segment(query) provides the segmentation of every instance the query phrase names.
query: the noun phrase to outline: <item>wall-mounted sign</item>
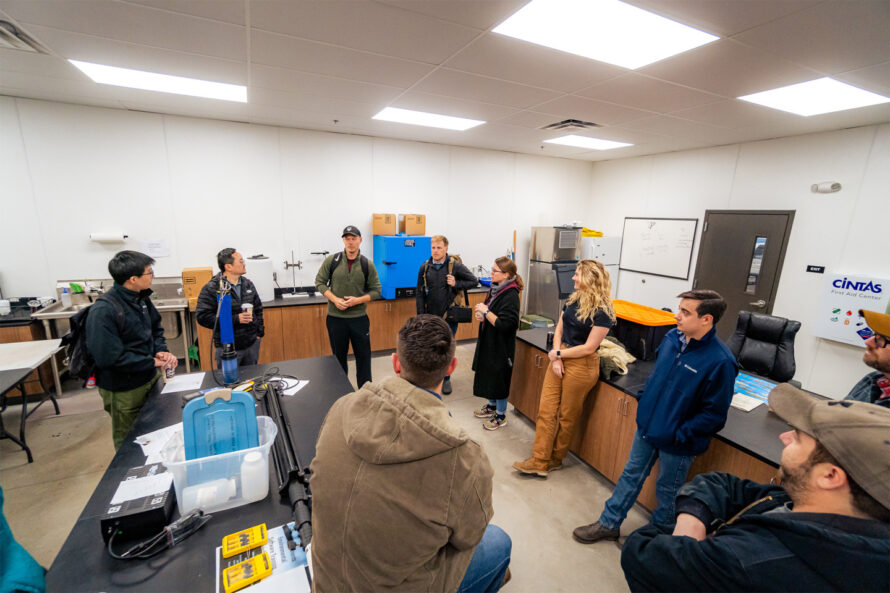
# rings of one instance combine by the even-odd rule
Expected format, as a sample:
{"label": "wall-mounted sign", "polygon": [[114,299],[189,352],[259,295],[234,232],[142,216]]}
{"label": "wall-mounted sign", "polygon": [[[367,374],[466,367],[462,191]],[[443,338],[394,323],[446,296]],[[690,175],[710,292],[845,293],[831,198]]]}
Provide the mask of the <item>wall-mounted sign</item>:
{"label": "wall-mounted sign", "polygon": [[808,272],[821,274],[825,272],[825,266],[807,265],[806,270]]}
{"label": "wall-mounted sign", "polygon": [[826,274],[824,288],[814,332],[816,336],[864,347],[864,342],[871,334],[864,320],[858,313],[859,309],[864,309],[882,312],[887,311],[890,300],[890,279],[871,276],[856,276],[840,274]]}

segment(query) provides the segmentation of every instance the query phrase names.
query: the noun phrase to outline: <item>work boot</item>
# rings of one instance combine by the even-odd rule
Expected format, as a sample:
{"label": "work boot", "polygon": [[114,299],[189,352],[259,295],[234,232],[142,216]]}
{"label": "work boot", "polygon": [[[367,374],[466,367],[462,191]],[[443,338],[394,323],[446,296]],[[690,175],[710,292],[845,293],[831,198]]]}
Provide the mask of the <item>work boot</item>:
{"label": "work boot", "polygon": [[619,530],[607,528],[598,521],[588,525],[577,527],[573,532],[574,539],[580,543],[589,544],[604,540],[617,541],[619,537]]}
{"label": "work boot", "polygon": [[556,460],[552,459],[548,461],[547,468],[549,472],[555,471],[559,470],[563,468],[563,464],[562,460]]}
{"label": "work boot", "polygon": [[517,470],[522,474],[529,475],[534,475],[546,478],[548,474],[548,463],[545,461],[536,460],[533,456],[523,461],[517,461],[513,463],[513,468]]}
{"label": "work boot", "polygon": [[444,380],[442,387],[442,392],[444,395],[448,395],[452,393],[452,388],[450,380],[450,377],[446,377]]}

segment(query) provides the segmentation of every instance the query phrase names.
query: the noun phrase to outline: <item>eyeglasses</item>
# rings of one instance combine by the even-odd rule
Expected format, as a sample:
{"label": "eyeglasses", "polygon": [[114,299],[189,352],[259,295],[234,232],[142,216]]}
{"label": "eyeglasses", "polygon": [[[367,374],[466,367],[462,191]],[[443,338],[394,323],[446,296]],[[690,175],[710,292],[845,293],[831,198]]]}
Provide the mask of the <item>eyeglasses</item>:
{"label": "eyeglasses", "polygon": [[150,268],[149,271],[143,273],[138,276],[141,277],[146,275],[149,275],[154,276],[154,272],[153,268]]}
{"label": "eyeglasses", "polygon": [[890,339],[886,336],[876,333],[871,336],[874,340],[875,344],[878,348],[884,348],[890,345]]}
{"label": "eyeglasses", "polygon": [[494,268],[492,268],[491,271],[493,273],[498,273],[502,274],[505,273],[501,270]]}

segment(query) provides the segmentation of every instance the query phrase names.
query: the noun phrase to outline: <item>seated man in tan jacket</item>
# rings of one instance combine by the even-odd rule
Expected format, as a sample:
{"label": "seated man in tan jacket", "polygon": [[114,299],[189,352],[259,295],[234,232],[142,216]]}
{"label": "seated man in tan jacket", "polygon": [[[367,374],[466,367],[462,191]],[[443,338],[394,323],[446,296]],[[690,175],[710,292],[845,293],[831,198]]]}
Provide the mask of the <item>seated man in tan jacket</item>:
{"label": "seated man in tan jacket", "polygon": [[505,532],[489,523],[493,513],[491,499],[493,471],[484,452],[452,418],[441,400],[442,379],[456,368],[455,344],[449,327],[439,316],[419,315],[408,320],[399,332],[397,351],[391,357],[396,375],[379,384],[367,383],[357,392],[342,397],[332,406],[321,429],[311,470],[314,589],[317,593],[332,591],[497,591],[504,582],[510,558],[511,540]]}

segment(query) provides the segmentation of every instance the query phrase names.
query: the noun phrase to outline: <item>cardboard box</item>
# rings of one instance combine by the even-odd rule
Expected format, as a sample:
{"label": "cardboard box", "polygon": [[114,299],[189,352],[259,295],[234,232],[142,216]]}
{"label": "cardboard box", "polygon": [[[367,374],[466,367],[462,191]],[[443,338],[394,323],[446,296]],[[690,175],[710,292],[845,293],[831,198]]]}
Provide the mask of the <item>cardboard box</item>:
{"label": "cardboard box", "polygon": [[425,235],[425,215],[419,214],[399,214],[399,233],[405,233],[411,235]]}
{"label": "cardboard box", "polygon": [[372,216],[372,235],[395,235],[397,231],[397,219],[395,214],[383,213],[374,213]]}
{"label": "cardboard box", "polygon": [[213,275],[213,269],[210,267],[198,267],[194,268],[184,268],[182,272],[182,278],[184,297],[188,299],[197,299],[203,286],[210,281]]}

